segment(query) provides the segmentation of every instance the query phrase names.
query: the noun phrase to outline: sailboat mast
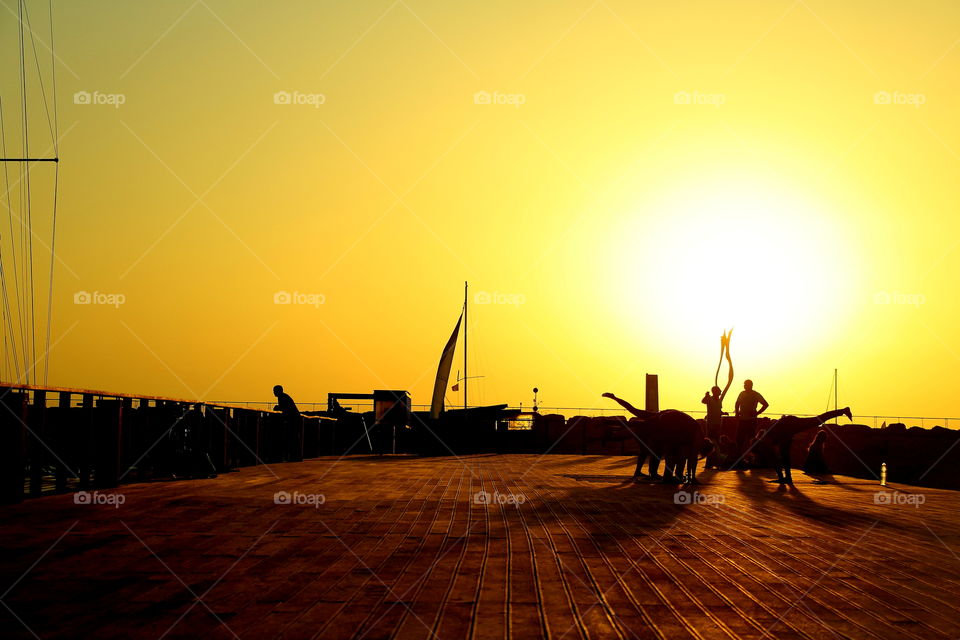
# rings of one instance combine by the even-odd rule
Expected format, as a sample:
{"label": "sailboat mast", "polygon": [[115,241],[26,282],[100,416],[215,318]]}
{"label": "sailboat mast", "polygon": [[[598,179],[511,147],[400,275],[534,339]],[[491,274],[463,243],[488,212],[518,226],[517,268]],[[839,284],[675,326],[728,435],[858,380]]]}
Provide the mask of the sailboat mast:
{"label": "sailboat mast", "polygon": [[468,282],[465,280],[464,291],[464,322],[463,343],[464,389],[463,397],[464,399],[464,409],[466,412],[467,406],[467,387],[468,383],[467,354],[467,341],[468,327],[467,320],[468,298]]}
{"label": "sailboat mast", "polygon": [[[837,410],[838,408],[838,370],[839,369],[835,368],[834,377],[834,387],[835,405],[834,409]],[[835,417],[835,423],[838,423],[838,419]]]}

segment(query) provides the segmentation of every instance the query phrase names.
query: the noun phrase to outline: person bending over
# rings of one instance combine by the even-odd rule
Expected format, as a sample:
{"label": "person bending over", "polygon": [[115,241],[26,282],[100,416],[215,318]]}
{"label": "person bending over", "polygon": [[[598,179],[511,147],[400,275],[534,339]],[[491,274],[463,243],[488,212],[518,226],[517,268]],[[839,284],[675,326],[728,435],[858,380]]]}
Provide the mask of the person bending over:
{"label": "person bending over", "polygon": [[635,479],[642,475],[641,469],[645,461],[649,460],[650,476],[654,478],[660,477],[657,472],[661,458],[665,461],[665,470],[662,478],[665,483],[685,481],[696,484],[696,468],[698,458],[708,455],[713,448],[713,442],[704,437],[700,424],[691,416],[683,412],[670,409],[658,412],[651,412],[639,409],[611,393],[604,393],[603,397],[612,399],[642,421],[634,433],[641,446],[634,475]]}
{"label": "person bending over", "polygon": [[829,420],[842,415],[852,421],[852,414],[849,406],[845,408],[826,412],[815,417],[799,417],[792,415],[785,415],[771,425],[765,432],[760,432],[757,436],[757,440],[774,449],[776,458],[777,483],[782,484],[793,484],[791,468],[790,452],[794,436],[804,431],[819,427]]}

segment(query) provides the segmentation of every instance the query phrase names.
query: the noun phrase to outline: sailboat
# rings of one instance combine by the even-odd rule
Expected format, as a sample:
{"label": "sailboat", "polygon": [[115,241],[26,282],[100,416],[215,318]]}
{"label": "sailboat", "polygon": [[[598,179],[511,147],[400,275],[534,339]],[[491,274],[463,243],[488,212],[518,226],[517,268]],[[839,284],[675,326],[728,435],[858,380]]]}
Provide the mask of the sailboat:
{"label": "sailboat", "polygon": [[[520,410],[507,410],[507,404],[468,407],[468,380],[483,377],[469,375],[467,350],[468,342],[468,282],[464,282],[464,299],[462,309],[452,332],[441,353],[434,386],[430,412],[431,421],[447,422],[453,420],[460,425],[481,422],[508,420]],[[458,376],[457,385],[463,384],[463,407],[459,409],[445,409],[445,393],[449,382],[450,374],[461,329],[463,333],[463,377]]]}

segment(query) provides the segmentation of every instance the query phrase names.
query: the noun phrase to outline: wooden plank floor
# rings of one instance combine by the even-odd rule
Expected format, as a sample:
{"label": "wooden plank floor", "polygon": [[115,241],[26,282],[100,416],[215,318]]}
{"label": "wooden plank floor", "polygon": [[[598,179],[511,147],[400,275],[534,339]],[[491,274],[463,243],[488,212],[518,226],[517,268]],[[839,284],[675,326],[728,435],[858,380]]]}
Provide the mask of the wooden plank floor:
{"label": "wooden plank floor", "polygon": [[[116,496],[107,491],[91,498],[96,504],[76,504],[73,494],[41,498],[0,510],[1,636],[13,638],[539,638],[959,638],[960,630],[960,492],[904,487],[876,496],[875,482],[839,477],[836,484],[815,484],[801,474],[793,490],[767,483],[769,472],[703,472],[699,494],[676,494],[676,487],[626,482],[635,462],[627,457],[482,455],[462,458],[350,457],[250,468],[214,479],[123,486]],[[289,504],[276,504],[277,491],[290,494]]]}

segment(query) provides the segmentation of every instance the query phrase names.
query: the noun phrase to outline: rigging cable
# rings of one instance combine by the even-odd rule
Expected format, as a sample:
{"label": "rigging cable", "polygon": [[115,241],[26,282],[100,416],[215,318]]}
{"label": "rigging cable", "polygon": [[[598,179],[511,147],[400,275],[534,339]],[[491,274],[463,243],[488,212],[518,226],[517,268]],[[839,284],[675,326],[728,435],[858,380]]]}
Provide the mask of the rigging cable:
{"label": "rigging cable", "polygon": [[[54,162],[54,183],[52,209],[52,222],[47,312],[46,333],[44,356],[44,387],[48,384],[50,345],[52,318],[52,303],[53,297],[57,220],[59,177],[59,162]],[[53,0],[49,0],[49,23],[51,62],[51,77],[53,112],[53,128],[51,132],[54,149],[54,157],[59,159],[59,128],[57,112],[57,93],[55,69],[56,65],[56,60],[53,25]],[[48,122],[50,120],[48,111]]]}
{"label": "rigging cable", "polygon": [[[20,258],[24,263],[21,271],[22,285],[22,297],[19,303],[21,319],[20,331],[23,344],[24,368],[18,380],[29,384],[29,364],[32,360],[32,320],[30,311],[32,307],[32,265],[27,265],[27,256],[33,253],[26,248],[30,239],[26,231],[32,229],[30,206],[29,171],[29,162],[21,162],[20,191],[20,241],[21,249]],[[26,59],[24,44],[24,24],[23,20],[24,0],[18,0],[19,52],[21,95],[21,148],[23,152],[23,158],[29,158],[29,135],[27,109]],[[28,290],[28,278],[31,284]],[[26,217],[26,226],[23,222]]]}
{"label": "rigging cable", "polygon": [[[48,104],[38,55],[36,47],[36,37],[30,21],[27,5],[25,3],[24,8],[24,15],[26,27],[30,35],[32,48],[35,64],[37,71],[38,81],[48,126],[54,146],[56,145],[56,138]],[[52,60],[54,55],[53,51],[52,28],[52,15],[51,17],[51,41],[50,48]],[[55,76],[53,90],[55,91]]]}
{"label": "rigging cable", "polygon": [[[3,312],[5,317],[4,348],[4,362],[8,367],[7,371],[12,377],[13,371],[19,372],[20,368],[16,342],[13,338],[14,332],[8,291],[5,274],[5,266],[3,261],[2,240],[0,238],[0,289],[2,289],[3,303]],[[10,188],[8,171],[6,163],[2,163],[4,171],[4,194],[10,228],[11,248],[14,249],[13,240],[12,211],[9,192]],[[0,97],[0,152],[6,158],[5,127],[3,116],[3,108],[2,97]],[[9,362],[11,358],[12,351],[13,369],[9,369]],[[16,263],[13,259],[14,276],[16,280]]]}
{"label": "rigging cable", "polygon": [[826,407],[826,411],[829,411],[830,409],[831,400],[833,396],[835,377],[831,377],[831,382],[830,387],[828,391],[828,398]]}
{"label": "rigging cable", "polygon": [[[27,329],[29,336],[30,357],[24,372],[26,382],[30,384],[30,375],[37,365],[36,350],[36,332],[35,289],[32,215],[31,162],[22,162],[24,169],[26,198],[25,202],[27,225],[27,253],[26,257],[29,277],[29,288],[26,292],[29,296],[29,323]],[[24,158],[30,158],[29,141],[29,119],[26,74],[24,73],[23,115],[24,123],[23,139],[24,143]],[[27,16],[27,9],[25,0],[21,0],[24,16]],[[23,67],[26,72],[26,58],[25,51],[21,45],[21,51],[24,56]],[[23,40],[24,21],[21,21],[21,40]]]}

